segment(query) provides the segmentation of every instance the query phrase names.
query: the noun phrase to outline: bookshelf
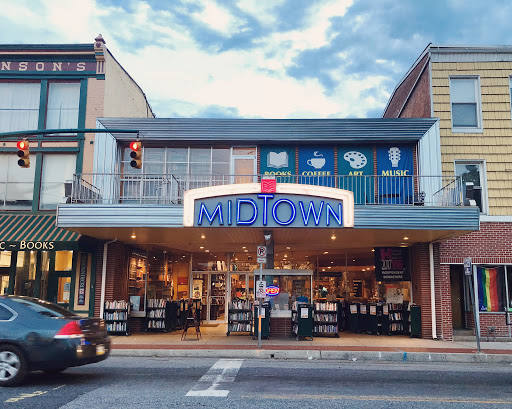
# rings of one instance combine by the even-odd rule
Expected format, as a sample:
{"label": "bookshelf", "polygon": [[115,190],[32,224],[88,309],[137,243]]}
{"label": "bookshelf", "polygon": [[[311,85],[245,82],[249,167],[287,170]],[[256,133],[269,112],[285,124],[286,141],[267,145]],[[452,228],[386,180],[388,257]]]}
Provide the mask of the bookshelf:
{"label": "bookshelf", "polygon": [[404,325],[404,304],[388,304],[388,334],[403,334],[405,330]]}
{"label": "bookshelf", "polygon": [[339,337],[338,314],[338,304],[335,302],[330,302],[320,303],[315,303],[314,316],[314,336],[329,335],[333,335],[338,338]]}
{"label": "bookshelf", "polygon": [[109,301],[105,302],[104,309],[104,318],[106,329],[109,334],[119,334],[130,335],[129,317],[130,315],[130,305],[127,301],[123,300],[116,301]]}
{"label": "bookshelf", "polygon": [[170,320],[169,307],[168,302],[164,299],[148,299],[146,309],[146,324],[145,331],[162,331],[166,332],[171,329]]}
{"label": "bookshelf", "polygon": [[229,337],[230,333],[249,332],[251,336],[252,334],[253,310],[253,306],[251,302],[247,300],[236,300],[236,299],[229,303],[228,310],[228,327],[226,335]]}
{"label": "bookshelf", "polygon": [[313,340],[314,324],[313,309],[310,304],[294,302],[292,313],[292,336],[296,336],[295,337],[297,341],[302,337],[309,337],[311,341]]}

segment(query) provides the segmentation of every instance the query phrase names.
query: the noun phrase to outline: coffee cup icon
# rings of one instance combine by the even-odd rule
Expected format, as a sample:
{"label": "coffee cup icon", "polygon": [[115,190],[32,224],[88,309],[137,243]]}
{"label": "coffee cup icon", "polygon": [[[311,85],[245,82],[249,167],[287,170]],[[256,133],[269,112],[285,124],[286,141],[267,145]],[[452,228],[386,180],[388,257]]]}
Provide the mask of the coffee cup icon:
{"label": "coffee cup icon", "polygon": [[307,160],[307,164],[310,166],[314,167],[316,169],[320,169],[325,165],[326,159],[322,157],[317,157]]}

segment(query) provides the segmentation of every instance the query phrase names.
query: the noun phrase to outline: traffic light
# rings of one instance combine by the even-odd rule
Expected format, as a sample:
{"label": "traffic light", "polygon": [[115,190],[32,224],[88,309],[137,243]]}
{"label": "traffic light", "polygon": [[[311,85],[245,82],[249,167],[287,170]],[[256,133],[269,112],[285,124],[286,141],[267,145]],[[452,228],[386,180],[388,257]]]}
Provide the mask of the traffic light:
{"label": "traffic light", "polygon": [[130,149],[133,151],[129,154],[132,159],[130,163],[131,167],[135,168],[140,169],[142,165],[142,149],[141,142],[137,140],[138,141],[131,142],[130,145]]}
{"label": "traffic light", "polygon": [[26,140],[21,140],[17,142],[17,146],[18,150],[17,154],[20,159],[18,161],[18,166],[22,167],[23,168],[29,168],[30,166],[29,151],[29,144],[28,140],[24,139]]}

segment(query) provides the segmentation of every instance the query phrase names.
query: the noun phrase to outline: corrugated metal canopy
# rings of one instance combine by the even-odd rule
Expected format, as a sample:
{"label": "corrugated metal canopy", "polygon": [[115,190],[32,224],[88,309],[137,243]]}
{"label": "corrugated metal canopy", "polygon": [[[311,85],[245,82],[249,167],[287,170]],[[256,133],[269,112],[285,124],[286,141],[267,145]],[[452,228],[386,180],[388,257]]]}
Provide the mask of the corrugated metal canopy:
{"label": "corrugated metal canopy", "polygon": [[55,214],[49,215],[16,215],[0,215],[0,241],[11,242],[30,241],[34,242],[43,241],[66,242],[73,242],[78,240],[81,235],[77,233],[56,227],[56,218]]}
{"label": "corrugated metal canopy", "polygon": [[[140,131],[141,140],[152,141],[176,141],[188,143],[219,143],[226,142],[249,143],[302,143],[381,142],[393,141],[414,142],[422,138],[438,120],[434,118],[397,118],[359,119],[218,119],[158,118],[152,119],[102,118],[98,121],[107,129],[136,129]],[[117,140],[133,140],[133,134],[112,133]]]}

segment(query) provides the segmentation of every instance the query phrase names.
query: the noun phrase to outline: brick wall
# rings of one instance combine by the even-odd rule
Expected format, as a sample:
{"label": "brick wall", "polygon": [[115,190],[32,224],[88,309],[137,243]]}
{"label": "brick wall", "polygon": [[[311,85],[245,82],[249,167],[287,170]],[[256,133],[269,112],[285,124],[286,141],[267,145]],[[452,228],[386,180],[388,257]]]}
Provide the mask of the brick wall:
{"label": "brick wall", "polygon": [[[495,327],[495,334],[497,338],[507,338],[511,336],[511,330],[510,326],[506,325],[506,321],[505,314],[501,314],[481,312],[480,317],[481,338],[486,341],[489,334],[489,327]],[[468,327],[473,329],[473,332],[476,334],[475,328],[474,315],[471,311],[466,313]]]}
{"label": "brick wall", "polygon": [[[449,264],[462,264],[465,257],[471,257],[473,263],[491,264],[505,264],[512,263],[512,223],[500,222],[481,222],[479,231],[467,234],[460,237],[444,241],[440,246],[440,254],[441,270],[445,271],[448,276],[447,283],[449,283]],[[492,314],[484,312],[480,314],[480,324],[482,336],[487,336],[487,327],[492,326],[496,327],[497,336],[501,337],[510,336],[508,327],[505,324],[505,314]],[[474,321],[472,313],[466,312],[466,317],[468,328],[474,328]]]}

